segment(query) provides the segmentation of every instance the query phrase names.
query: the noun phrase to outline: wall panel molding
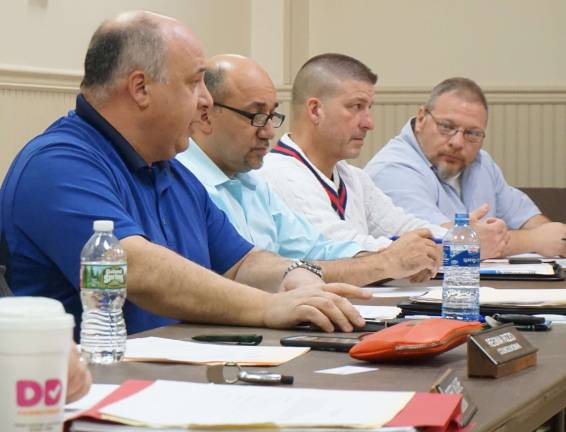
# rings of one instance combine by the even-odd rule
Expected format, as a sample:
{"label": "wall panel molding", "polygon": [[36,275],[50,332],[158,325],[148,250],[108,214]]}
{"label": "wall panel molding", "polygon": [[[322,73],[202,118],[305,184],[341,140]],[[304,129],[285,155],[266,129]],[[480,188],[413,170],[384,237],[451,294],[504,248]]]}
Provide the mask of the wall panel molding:
{"label": "wall panel molding", "polygon": [[29,89],[60,92],[68,92],[77,93],[82,76],[82,72],[72,71],[57,70],[34,68],[27,68],[4,65],[0,65],[0,89],[18,89],[22,90]]}
{"label": "wall panel molding", "polygon": [[[489,124],[484,148],[489,151],[500,165],[509,183],[524,187],[566,187],[566,87],[492,87],[484,89],[490,105]],[[3,176],[15,154],[29,139],[46,128],[56,118],[74,107],[74,102],[81,78],[81,72],[37,69],[0,65],[0,140],[2,151],[0,155],[0,178]],[[362,167],[381,146],[398,133],[401,128],[428,96],[430,88],[398,87],[384,88],[377,86],[374,109],[375,130],[368,134],[365,145],[359,158],[351,162]],[[277,88],[281,112],[290,116],[291,85],[282,85]],[[280,135],[288,130],[289,120],[277,131]]]}

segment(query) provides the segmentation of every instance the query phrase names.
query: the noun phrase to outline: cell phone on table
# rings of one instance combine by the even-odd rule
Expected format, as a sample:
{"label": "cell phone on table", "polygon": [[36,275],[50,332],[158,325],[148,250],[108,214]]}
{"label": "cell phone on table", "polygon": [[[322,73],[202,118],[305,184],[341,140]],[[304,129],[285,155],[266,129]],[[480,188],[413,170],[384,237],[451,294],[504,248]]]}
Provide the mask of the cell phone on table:
{"label": "cell phone on table", "polygon": [[348,352],[354,345],[360,341],[357,337],[322,336],[306,335],[295,335],[293,336],[287,336],[280,339],[281,345],[288,346],[309,347],[314,350],[334,351],[343,352]]}

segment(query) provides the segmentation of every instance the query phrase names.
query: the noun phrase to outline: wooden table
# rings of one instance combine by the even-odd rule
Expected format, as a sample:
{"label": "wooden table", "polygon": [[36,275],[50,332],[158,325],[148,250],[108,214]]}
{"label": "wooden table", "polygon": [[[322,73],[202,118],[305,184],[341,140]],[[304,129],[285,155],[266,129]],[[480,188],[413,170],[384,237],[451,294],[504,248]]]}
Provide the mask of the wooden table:
{"label": "wooden table", "polygon": [[[476,424],[473,431],[530,431],[551,419],[553,430],[564,432],[564,409],[566,405],[566,326],[557,325],[550,332],[527,332],[523,333],[532,344],[539,349],[537,366],[526,369],[513,375],[497,379],[468,378],[466,374],[466,349],[464,345],[434,358],[409,364],[376,364],[377,371],[344,376],[313,373],[318,370],[346,365],[368,365],[353,359],[344,353],[313,351],[272,370],[295,376],[294,387],[339,389],[428,391],[432,383],[448,368],[453,368],[479,408],[472,421]],[[94,381],[98,383],[120,383],[126,379],[162,379],[206,382],[206,368],[201,366],[143,363],[122,363],[118,365],[93,367]],[[197,334],[214,333],[255,332],[263,335],[265,345],[279,345],[280,338],[287,335],[305,333],[297,330],[283,331],[278,330],[187,324],[178,324],[142,333],[136,336],[155,336],[186,340]],[[539,286],[540,288],[565,287],[565,283],[486,282],[482,285],[515,288]],[[378,303],[395,304],[400,299],[380,299]]]}

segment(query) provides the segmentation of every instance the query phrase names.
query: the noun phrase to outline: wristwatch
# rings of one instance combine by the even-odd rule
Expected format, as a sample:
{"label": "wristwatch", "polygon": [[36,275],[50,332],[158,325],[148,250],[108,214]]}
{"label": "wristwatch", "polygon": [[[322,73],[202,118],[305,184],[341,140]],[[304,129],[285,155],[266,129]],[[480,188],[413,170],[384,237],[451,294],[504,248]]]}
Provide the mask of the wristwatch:
{"label": "wristwatch", "polygon": [[311,262],[304,259],[300,259],[293,262],[286,270],[284,274],[283,278],[285,278],[289,272],[298,268],[302,268],[309,271],[313,273],[322,279],[323,279],[323,272],[321,267]]}

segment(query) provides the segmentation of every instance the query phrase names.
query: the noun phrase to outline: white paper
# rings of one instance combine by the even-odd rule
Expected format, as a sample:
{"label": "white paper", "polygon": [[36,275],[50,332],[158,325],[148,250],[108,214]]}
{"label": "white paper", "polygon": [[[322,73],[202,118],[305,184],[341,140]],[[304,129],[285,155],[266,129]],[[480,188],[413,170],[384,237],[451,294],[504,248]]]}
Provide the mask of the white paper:
{"label": "white paper", "polygon": [[80,399],[72,403],[65,405],[65,410],[68,411],[85,410],[90,408],[97,403],[107,396],[118,387],[118,385],[110,384],[92,384],[92,385],[88,393]]}
{"label": "white paper", "polygon": [[555,272],[552,264],[547,263],[529,264],[511,264],[503,262],[501,263],[486,263],[482,262],[480,265],[480,274],[507,274],[511,275],[516,274],[539,275],[553,275]]}
{"label": "white paper", "polygon": [[128,398],[105,407],[101,411],[105,417],[149,425],[154,427],[207,426],[245,426],[273,424],[282,427],[336,427],[341,426],[378,427],[390,420],[407,404],[414,394],[413,392],[395,392],[299,389],[292,388],[204,384],[173,381],[157,381],[150,386]]}
{"label": "white paper", "polygon": [[367,287],[363,289],[371,292],[373,297],[378,298],[412,297],[420,295],[427,291],[428,288],[417,288],[410,286],[408,287]]}
{"label": "white paper", "polygon": [[344,366],[326,369],[315,371],[315,373],[325,374],[344,375],[349,375],[368,372],[375,371],[379,369],[377,368],[358,366],[354,366],[348,365]]}
{"label": "white paper", "polygon": [[[480,305],[486,305],[531,306],[535,307],[554,306],[566,306],[566,289],[546,289],[542,288],[530,289],[497,289],[489,287],[480,287]],[[434,289],[421,296],[411,298],[411,300],[419,302],[439,303],[442,299],[442,290]]]}
{"label": "white paper", "polygon": [[244,365],[280,365],[307,352],[309,348],[298,347],[254,346],[205,343],[201,343],[154,337],[127,339],[126,347],[125,360],[130,361],[166,361],[196,364],[203,364],[219,362],[234,362]]}
{"label": "white paper", "polygon": [[375,320],[382,320],[393,319],[397,317],[401,313],[401,309],[395,306],[384,306],[362,305],[354,305],[364,319]]}

